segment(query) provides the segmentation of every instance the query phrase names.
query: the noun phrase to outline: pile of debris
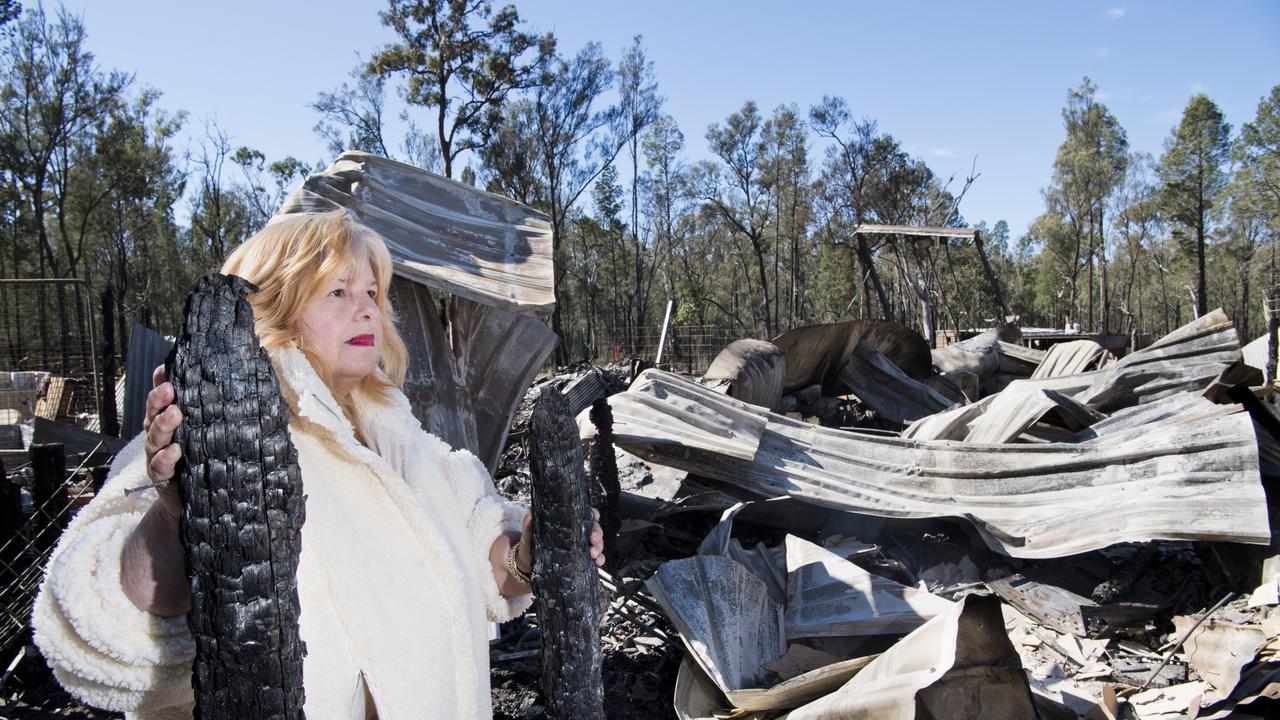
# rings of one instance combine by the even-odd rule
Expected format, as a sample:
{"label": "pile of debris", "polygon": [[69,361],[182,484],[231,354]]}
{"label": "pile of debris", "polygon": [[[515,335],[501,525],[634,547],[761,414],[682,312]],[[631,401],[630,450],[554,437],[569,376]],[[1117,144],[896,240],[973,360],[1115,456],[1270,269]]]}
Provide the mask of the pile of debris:
{"label": "pile of debris", "polygon": [[1280,690],[1279,560],[1263,481],[1275,474],[1280,423],[1260,390],[1261,374],[1241,363],[1239,338],[1219,310],[1119,359],[1087,339],[1034,351],[1017,344],[1017,328],[1008,326],[933,352],[911,331],[883,321],[852,321],[791,331],[772,342],[737,341],[699,382],[651,369],[636,376],[627,391],[610,395],[613,439],[634,468],[619,507],[624,529],[657,538],[695,513],[720,516],[691,554],[662,561],[646,542],[630,545],[621,584],[641,579],[682,639],[687,652],[675,684],[673,709],[678,718],[1019,717],[1088,718],[1267,717]]}

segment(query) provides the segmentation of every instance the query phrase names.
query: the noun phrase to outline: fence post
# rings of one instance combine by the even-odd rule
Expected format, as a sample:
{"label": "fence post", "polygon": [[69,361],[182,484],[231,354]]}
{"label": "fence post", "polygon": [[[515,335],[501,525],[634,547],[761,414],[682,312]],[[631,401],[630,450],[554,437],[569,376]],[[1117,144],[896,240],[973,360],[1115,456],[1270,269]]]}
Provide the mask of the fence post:
{"label": "fence post", "polygon": [[98,466],[91,469],[92,487],[94,491],[95,495],[100,494],[107,478],[111,466]]}
{"label": "fence post", "polygon": [[3,589],[8,588],[10,583],[15,579],[20,569],[15,567],[24,544],[19,540],[19,530],[22,524],[21,500],[19,487],[9,480],[5,472],[3,460],[0,458],[0,598],[4,595]]}
{"label": "fence post", "polygon": [[69,503],[65,482],[66,466],[64,444],[33,444],[29,451],[34,475],[30,490],[33,504],[32,523],[32,544],[43,557],[56,543],[67,520],[65,511]]}

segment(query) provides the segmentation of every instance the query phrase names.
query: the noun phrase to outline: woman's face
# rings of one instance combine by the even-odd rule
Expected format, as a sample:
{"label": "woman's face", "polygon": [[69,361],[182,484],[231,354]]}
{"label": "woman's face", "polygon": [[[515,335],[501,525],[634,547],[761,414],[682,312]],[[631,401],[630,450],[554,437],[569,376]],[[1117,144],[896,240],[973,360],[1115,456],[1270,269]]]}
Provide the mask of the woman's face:
{"label": "woman's face", "polygon": [[331,373],[332,390],[337,397],[344,397],[364,378],[375,372],[378,366],[379,348],[382,342],[380,310],[375,300],[379,291],[373,271],[369,263],[362,263],[323,287],[321,294],[306,303],[299,318],[299,329],[303,346],[316,355],[327,365]]}

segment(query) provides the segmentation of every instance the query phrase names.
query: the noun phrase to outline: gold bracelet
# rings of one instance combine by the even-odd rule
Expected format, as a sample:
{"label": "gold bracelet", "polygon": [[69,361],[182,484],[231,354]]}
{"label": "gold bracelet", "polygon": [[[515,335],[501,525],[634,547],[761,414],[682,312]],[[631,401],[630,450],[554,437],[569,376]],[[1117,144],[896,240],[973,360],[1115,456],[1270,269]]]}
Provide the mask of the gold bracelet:
{"label": "gold bracelet", "polygon": [[520,544],[520,540],[511,546],[506,555],[505,564],[507,571],[519,581],[524,584],[532,586],[531,577],[519,568],[516,559]]}

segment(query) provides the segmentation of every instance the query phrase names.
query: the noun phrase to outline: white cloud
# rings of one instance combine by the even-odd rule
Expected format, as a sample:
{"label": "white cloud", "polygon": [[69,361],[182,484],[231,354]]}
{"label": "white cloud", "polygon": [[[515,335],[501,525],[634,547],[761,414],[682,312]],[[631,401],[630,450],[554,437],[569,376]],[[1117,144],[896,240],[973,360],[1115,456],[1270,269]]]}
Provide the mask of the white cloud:
{"label": "white cloud", "polygon": [[1108,59],[1112,53],[1110,46],[1097,46],[1092,49],[1091,55],[1094,59],[1101,60]]}
{"label": "white cloud", "polygon": [[935,148],[930,148],[928,152],[930,156],[937,157],[954,157],[956,153],[953,149],[945,147],[933,147]]}
{"label": "white cloud", "polygon": [[1127,7],[1121,6],[1115,6],[1109,8],[1104,12],[1104,16],[1108,19],[1113,20],[1118,20],[1124,18],[1127,14],[1128,10]]}

